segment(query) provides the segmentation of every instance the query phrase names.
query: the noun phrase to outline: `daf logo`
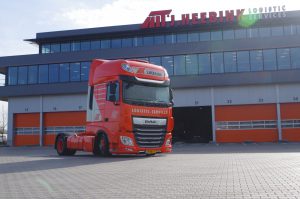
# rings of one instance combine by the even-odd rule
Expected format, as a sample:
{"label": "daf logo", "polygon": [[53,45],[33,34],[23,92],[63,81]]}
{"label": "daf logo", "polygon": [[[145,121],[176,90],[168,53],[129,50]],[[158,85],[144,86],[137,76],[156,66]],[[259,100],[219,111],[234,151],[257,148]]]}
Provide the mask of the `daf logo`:
{"label": "daf logo", "polygon": [[154,120],[145,120],[145,122],[144,120],[145,124],[156,124],[156,121]]}

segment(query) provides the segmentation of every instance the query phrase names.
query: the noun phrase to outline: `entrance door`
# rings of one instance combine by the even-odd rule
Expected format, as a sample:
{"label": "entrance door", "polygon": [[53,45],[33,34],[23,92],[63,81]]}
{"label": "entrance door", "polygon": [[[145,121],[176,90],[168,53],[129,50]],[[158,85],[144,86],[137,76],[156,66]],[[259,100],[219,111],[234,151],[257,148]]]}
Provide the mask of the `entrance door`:
{"label": "entrance door", "polygon": [[174,107],[173,112],[174,122],[175,122],[174,126],[173,137],[174,141],[194,142],[198,142],[207,143],[212,140],[212,136],[211,107],[207,106],[203,107]]}

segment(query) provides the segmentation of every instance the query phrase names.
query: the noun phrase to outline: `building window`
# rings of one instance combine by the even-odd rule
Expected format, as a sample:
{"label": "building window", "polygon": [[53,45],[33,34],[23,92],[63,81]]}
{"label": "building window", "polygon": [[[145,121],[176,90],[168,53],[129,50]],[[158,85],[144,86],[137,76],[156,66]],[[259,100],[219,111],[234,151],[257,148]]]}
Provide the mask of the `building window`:
{"label": "building window", "polygon": [[81,62],[81,68],[80,73],[81,71],[80,75],[81,77],[81,81],[87,81],[89,76],[89,74],[90,64],[92,63],[88,62]]}
{"label": "building window", "polygon": [[198,57],[195,53],[194,55],[188,55],[184,56],[186,57],[185,61],[186,59],[186,74],[189,75],[193,75],[198,74]]}
{"label": "building window", "polygon": [[183,55],[177,55],[179,56],[174,56],[174,75],[184,75],[185,73],[185,56]]}
{"label": "building window", "polygon": [[268,27],[261,27],[263,28],[259,28],[259,33],[260,37],[267,37],[271,36],[271,29]]}
{"label": "building window", "polygon": [[236,72],[237,70],[237,63],[236,61],[237,57],[236,52],[224,52],[224,58],[225,72]]}
{"label": "building window", "polygon": [[156,35],[158,36],[154,36],[154,44],[164,44],[165,42],[164,40],[164,36],[162,35]]}
{"label": "building window", "polygon": [[82,46],[80,47],[82,51],[86,51],[91,49],[91,42],[89,41],[81,41],[80,45]]}
{"label": "building window", "polygon": [[27,84],[27,67],[25,66],[20,66],[22,67],[18,67],[18,84],[21,85]]}
{"label": "building window", "polygon": [[212,69],[212,73],[224,73],[224,66],[223,53],[211,53],[211,61]]}
{"label": "building window", "polygon": [[75,41],[71,43],[71,51],[80,51],[80,42],[77,42]]}
{"label": "building window", "polygon": [[36,66],[29,66],[28,69],[28,84],[37,84],[38,82],[38,67]]}
{"label": "building window", "polygon": [[246,72],[250,71],[250,66],[249,51],[238,51],[237,54],[237,64],[238,72]]}
{"label": "building window", "polygon": [[9,67],[8,70],[8,85],[16,85],[17,83],[18,72],[18,68],[16,67]]}
{"label": "building window", "polygon": [[48,65],[39,65],[39,83],[48,83]]}
{"label": "building window", "polygon": [[210,54],[208,53],[206,54],[199,54],[198,56],[199,74],[207,74],[211,73],[211,63]]}
{"label": "building window", "polygon": [[101,49],[106,49],[111,47],[110,44],[110,40],[106,39],[108,40],[101,40]]}
{"label": "building window", "polygon": [[80,81],[80,63],[71,63],[70,66],[70,80],[73,81]]}
{"label": "building window", "polygon": [[54,83],[59,82],[59,64],[50,64],[49,67],[49,83]]}
{"label": "building window", "polygon": [[283,34],[283,26],[277,26],[275,27],[271,27],[271,32],[272,36],[282,36]]}
{"label": "building window", "polygon": [[91,50],[95,50],[100,49],[100,40],[95,40],[91,41]]}
{"label": "building window", "polygon": [[187,33],[180,33],[178,34],[177,35],[177,43],[187,43]]}
{"label": "building window", "polygon": [[189,32],[188,35],[188,42],[199,42],[199,33],[197,32]]}
{"label": "building window", "polygon": [[161,57],[150,57],[149,60],[150,63],[157,65],[162,65],[161,61]]}
{"label": "building window", "polygon": [[210,41],[210,32],[201,32],[200,35],[200,41]]}
{"label": "building window", "polygon": [[235,38],[238,39],[243,39],[247,37],[247,33],[246,29],[236,29],[235,32]]}
{"label": "building window", "polygon": [[284,28],[284,34],[287,35],[296,35],[297,29],[296,31],[296,26],[291,24],[292,25],[285,25]]}
{"label": "building window", "polygon": [[65,64],[60,64],[60,73],[59,71],[60,79],[59,77],[60,81],[61,82],[68,82],[70,79],[70,70],[69,63],[63,63]]}
{"label": "building window", "polygon": [[42,47],[42,52],[43,54],[50,53],[50,44],[43,44]]}
{"label": "building window", "polygon": [[60,52],[60,44],[51,44],[51,53],[56,53]]}
{"label": "building window", "polygon": [[258,38],[259,37],[259,33],[258,28],[248,28],[247,31],[247,37],[250,38]]}
{"label": "building window", "polygon": [[169,75],[173,75],[174,73],[174,67],[173,56],[165,56],[163,57],[162,58],[162,66],[165,67]]}
{"label": "building window", "polygon": [[211,34],[211,40],[214,41],[218,40],[222,40],[222,31],[212,31]]}
{"label": "building window", "polygon": [[277,56],[278,68],[279,70],[284,69],[290,69],[291,64],[290,61],[290,49],[288,48],[280,48],[282,49],[277,49]]}
{"label": "building window", "polygon": [[230,39],[234,39],[234,31],[232,30],[223,30],[223,39],[225,40]]}
{"label": "building window", "polygon": [[121,39],[112,39],[111,42],[111,48],[121,48],[122,44],[121,46]]}
{"label": "building window", "polygon": [[122,41],[122,47],[124,48],[128,48],[133,46],[133,39],[131,38],[123,38]]}
{"label": "building window", "polygon": [[252,50],[254,51],[250,51],[250,57],[251,71],[262,71],[263,69],[263,57],[262,50]]}
{"label": "building window", "polygon": [[147,36],[143,37],[143,42],[144,46],[152,46],[154,44],[154,40],[153,36]]}
{"label": "building window", "polygon": [[176,40],[176,34],[168,34],[165,36],[166,40],[166,44],[172,44],[176,43],[177,38]]}
{"label": "building window", "polygon": [[61,46],[61,52],[70,52],[71,48],[71,44],[69,43],[62,43]]}
{"label": "building window", "polygon": [[291,62],[292,68],[300,68],[300,55],[299,57],[300,53],[300,48],[291,48]]}
{"label": "building window", "polygon": [[274,49],[270,49],[268,50],[263,50],[264,67],[264,70],[275,70],[277,69],[276,56],[276,50]]}
{"label": "building window", "polygon": [[143,46],[143,37],[135,37],[134,39],[134,43],[133,43],[135,47]]}

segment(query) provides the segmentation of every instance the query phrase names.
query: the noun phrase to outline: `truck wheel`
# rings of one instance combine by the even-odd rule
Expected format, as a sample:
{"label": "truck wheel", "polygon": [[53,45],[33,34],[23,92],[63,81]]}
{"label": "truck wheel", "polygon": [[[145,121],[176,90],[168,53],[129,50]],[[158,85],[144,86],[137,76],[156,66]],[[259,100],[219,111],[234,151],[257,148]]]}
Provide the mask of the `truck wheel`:
{"label": "truck wheel", "polygon": [[111,155],[109,151],[109,142],[107,137],[105,133],[102,133],[97,136],[96,136],[95,140],[94,151],[93,150],[94,155],[100,156],[104,156],[106,157]]}
{"label": "truck wheel", "polygon": [[55,144],[55,147],[57,151],[58,155],[63,156],[70,156],[75,154],[76,152],[76,150],[71,149],[67,149],[66,136],[64,135],[59,135]]}

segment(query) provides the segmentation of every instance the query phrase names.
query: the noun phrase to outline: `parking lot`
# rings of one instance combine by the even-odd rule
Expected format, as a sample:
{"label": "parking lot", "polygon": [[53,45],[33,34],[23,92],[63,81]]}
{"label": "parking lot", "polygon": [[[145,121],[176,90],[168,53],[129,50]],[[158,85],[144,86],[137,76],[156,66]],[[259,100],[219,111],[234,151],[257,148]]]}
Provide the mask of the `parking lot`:
{"label": "parking lot", "polygon": [[107,158],[95,157],[87,153],[80,153],[72,157],[58,157],[53,148],[43,147],[22,147],[18,148],[10,147],[0,147],[0,198],[271,198],[300,198],[300,144],[295,143],[261,144],[179,144],[175,145],[173,154],[159,154],[153,157],[111,157]]}

